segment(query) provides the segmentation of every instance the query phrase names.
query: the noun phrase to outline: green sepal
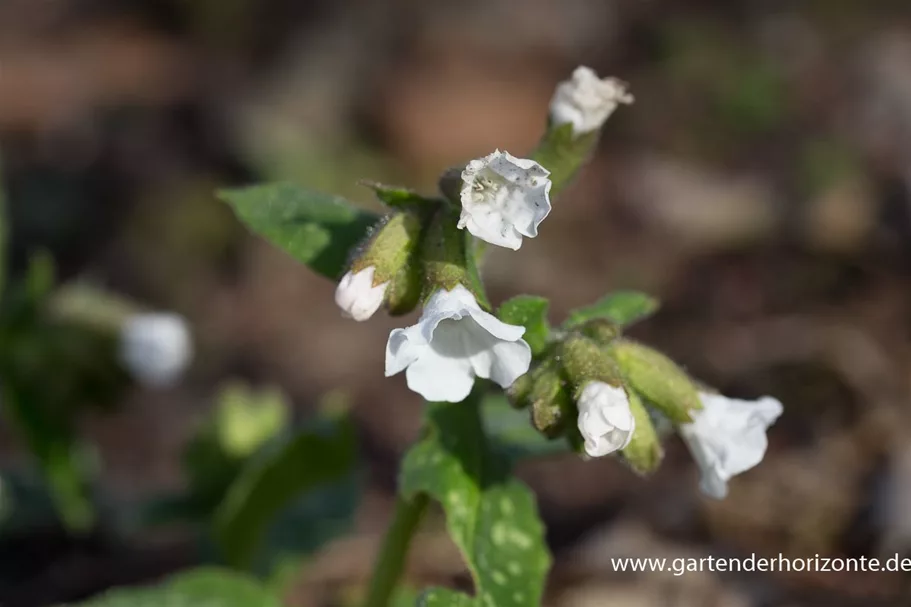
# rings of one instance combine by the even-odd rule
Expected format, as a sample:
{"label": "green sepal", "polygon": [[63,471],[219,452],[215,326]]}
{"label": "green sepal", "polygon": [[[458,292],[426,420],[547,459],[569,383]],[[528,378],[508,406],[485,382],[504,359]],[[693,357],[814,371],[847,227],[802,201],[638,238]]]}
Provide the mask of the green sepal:
{"label": "green sepal", "polygon": [[608,349],[628,384],[675,423],[688,423],[692,421],[690,411],[700,410],[702,406],[694,383],[684,371],[668,357],[653,349],[633,341],[624,339],[615,341]]}
{"label": "green sepal", "polygon": [[390,314],[395,315],[405,314],[413,310],[419,301],[423,288],[420,261],[417,253],[423,234],[423,217],[418,213],[407,211],[398,211],[387,217],[375,228],[368,242],[362,246],[360,255],[356,256],[351,265],[351,271],[356,273],[372,266],[374,269],[373,286],[388,282],[385,299],[385,303]]}
{"label": "green sepal", "polygon": [[417,256],[413,255],[411,260],[399,269],[398,273],[393,277],[387,289],[385,301],[388,313],[393,316],[403,315],[412,311],[420,301],[424,286],[422,268]]}
{"label": "green sepal", "polygon": [[506,391],[506,395],[511,407],[515,409],[523,409],[531,405],[530,396],[531,390],[533,385],[533,381],[531,372],[527,372],[515,380],[511,386]]}
{"label": "green sepal", "polygon": [[533,356],[539,356],[546,349],[550,332],[550,328],[547,317],[549,303],[546,298],[528,295],[521,295],[512,298],[501,304],[496,315],[505,323],[522,326],[527,330],[522,337],[530,346]]}
{"label": "green sepal", "polygon": [[608,319],[600,318],[586,322],[575,329],[581,334],[593,340],[601,346],[608,345],[620,336],[622,332],[620,325]]}
{"label": "green sepal", "polygon": [[554,198],[567,185],[579,170],[591,157],[600,135],[600,129],[574,137],[572,124],[567,123],[559,126],[549,125],[531,159],[536,161],[549,171],[552,184],[550,195]]}
{"label": "green sepal", "polygon": [[476,261],[477,255],[473,249],[475,240],[468,233],[458,229],[458,214],[453,210],[440,207],[432,218],[422,242],[421,253],[424,270],[424,299],[429,298],[440,288],[450,291],[460,284],[471,291],[480,306],[489,311],[491,307],[481,283]]}
{"label": "green sepal", "polygon": [[635,420],[635,430],[628,445],[621,452],[623,458],[636,473],[643,475],[648,475],[658,468],[663,457],[663,450],[659,438],[648,411],[637,393],[633,390],[627,389],[627,393],[631,412]]}
{"label": "green sepal", "polygon": [[616,363],[607,352],[595,342],[587,337],[580,335],[571,335],[559,345],[559,357],[566,375],[573,387],[575,399],[588,381],[600,381],[616,387],[624,387],[623,377]]}
{"label": "green sepal", "polygon": [[357,273],[371,266],[375,268],[373,286],[392,280],[410,260],[411,255],[420,240],[423,225],[417,215],[407,212],[396,212],[386,217],[372,229],[372,234],[360,253],[351,264],[351,271]]}
{"label": "green sepal", "polygon": [[549,438],[557,438],[564,429],[567,419],[571,417],[573,406],[572,400],[567,391],[566,379],[561,372],[559,364],[555,360],[551,359],[537,367],[532,373],[532,385],[529,395],[529,400],[531,404],[531,419],[533,427]]}

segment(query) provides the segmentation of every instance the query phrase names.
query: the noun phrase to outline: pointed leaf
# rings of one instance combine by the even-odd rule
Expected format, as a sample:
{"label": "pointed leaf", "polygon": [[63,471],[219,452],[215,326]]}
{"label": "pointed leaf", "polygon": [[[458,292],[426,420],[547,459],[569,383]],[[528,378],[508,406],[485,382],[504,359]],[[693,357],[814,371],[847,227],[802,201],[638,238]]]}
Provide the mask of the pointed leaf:
{"label": "pointed leaf", "polygon": [[237,215],[251,230],[326,277],[336,279],[343,273],[351,252],[367,237],[370,229],[379,219],[377,215],[354,207],[342,198],[305,189],[291,183],[276,183],[222,191],[217,195],[233,208]]}
{"label": "pointed leaf", "polygon": [[606,319],[622,326],[627,326],[654,314],[660,306],[658,300],[644,293],[633,291],[617,291],[601,299],[591,306],[580,308],[571,312],[564,326],[570,328],[595,319]]}
{"label": "pointed leaf", "polygon": [[439,202],[434,199],[425,197],[411,190],[398,186],[390,186],[367,180],[359,182],[363,185],[373,190],[379,200],[390,207],[398,209],[413,209],[423,207],[431,207]]}
{"label": "pointed leaf", "polygon": [[521,295],[509,299],[500,306],[497,315],[503,322],[514,325],[524,326],[526,331],[522,338],[531,346],[532,354],[536,356],[542,353],[546,346],[550,331],[547,316],[549,305],[548,300],[542,297],[526,295]]}
{"label": "pointed leaf", "polygon": [[475,583],[475,600],[468,602],[463,599],[450,600],[454,594],[437,592],[425,595],[420,604],[459,605],[536,606],[540,604],[547,572],[551,563],[533,493],[509,472],[506,458],[484,445],[484,436],[476,396],[460,403],[431,403],[428,408],[432,433],[410,450],[403,464],[400,480],[401,491],[408,497],[418,492],[427,493],[443,505],[449,533],[461,551]]}

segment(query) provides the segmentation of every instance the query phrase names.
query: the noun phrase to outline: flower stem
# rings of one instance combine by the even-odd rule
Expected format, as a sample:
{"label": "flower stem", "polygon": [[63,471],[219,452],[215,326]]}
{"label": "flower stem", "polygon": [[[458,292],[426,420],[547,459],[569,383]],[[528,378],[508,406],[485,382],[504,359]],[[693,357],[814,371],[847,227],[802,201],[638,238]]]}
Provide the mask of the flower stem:
{"label": "flower stem", "polygon": [[427,494],[419,493],[408,500],[401,495],[397,497],[395,511],[392,523],[387,531],[376,562],[364,607],[388,607],[391,598],[404,568],[411,542],[418,528],[429,501]]}

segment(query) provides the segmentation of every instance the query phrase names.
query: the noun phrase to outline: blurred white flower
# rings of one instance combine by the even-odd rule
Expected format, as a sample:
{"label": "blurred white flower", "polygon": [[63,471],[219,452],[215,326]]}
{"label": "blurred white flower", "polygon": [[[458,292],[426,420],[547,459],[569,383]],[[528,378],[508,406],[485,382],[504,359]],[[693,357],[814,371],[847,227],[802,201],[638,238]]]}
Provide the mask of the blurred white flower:
{"label": "blurred white flower", "polygon": [[192,356],[192,345],[189,330],[183,317],[176,314],[162,313],[140,314],[129,317],[122,326],[120,337],[120,358],[122,363],[138,382],[153,387],[165,387],[175,382],[182,374],[190,363]]}
{"label": "blurred white flower", "polygon": [[530,346],[521,338],[525,331],[524,327],[506,324],[480,308],[471,292],[460,284],[450,291],[439,289],[428,301],[417,324],[406,328],[392,330],[387,344],[385,371],[387,377],[406,370],[407,386],[429,401],[458,402],[469,396],[475,377],[488,378],[506,388],[527,371],[531,360]]}
{"label": "blurred white flower", "polygon": [[516,250],[520,248],[523,236],[535,237],[539,225],[551,210],[549,195],[551,184],[548,171],[533,160],[516,158],[508,153],[497,150],[484,158],[472,160],[463,171],[460,196],[462,208],[458,225],[460,229],[467,228],[472,235],[492,244]]}
{"label": "blurred white flower", "polygon": [[598,130],[620,103],[631,104],[634,100],[633,96],[627,92],[625,83],[615,78],[599,79],[595,71],[585,66],[579,66],[574,71],[571,79],[560,83],[556,88],[550,104],[550,115],[553,125],[572,124],[574,134],[578,135]]}
{"label": "blurred white flower", "polygon": [[384,301],[388,281],[374,286],[374,280],[375,266],[370,266],[356,273],[348,272],[340,280],[335,293],[335,302],[341,309],[344,316],[352,318],[357,321],[366,321],[377,311]]}
{"label": "blurred white flower", "polygon": [[680,425],[680,433],[701,470],[702,477],[700,487],[705,494],[716,499],[723,499],[727,493],[727,480],[759,464],[763,458],[768,444],[766,431],[783,412],[782,403],[771,397],[764,397],[756,401],[750,401],[728,398],[718,394],[699,393],[704,409],[692,412],[694,422]]}
{"label": "blurred white flower", "polygon": [[585,452],[592,457],[600,457],[624,448],[630,443],[635,427],[635,420],[631,411],[628,397],[623,387],[615,387],[601,381],[590,381],[584,387],[577,401],[578,411],[578,427],[585,441]]}

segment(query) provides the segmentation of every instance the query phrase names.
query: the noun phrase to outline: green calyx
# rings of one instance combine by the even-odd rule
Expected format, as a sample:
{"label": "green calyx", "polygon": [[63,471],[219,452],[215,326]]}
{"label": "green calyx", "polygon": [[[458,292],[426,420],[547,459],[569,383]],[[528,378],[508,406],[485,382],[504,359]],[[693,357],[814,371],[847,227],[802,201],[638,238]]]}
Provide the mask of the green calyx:
{"label": "green calyx", "polygon": [[593,340],[582,335],[570,335],[559,345],[558,354],[567,377],[577,393],[590,381],[600,381],[616,387],[624,387],[623,377],[617,365],[605,349]]}
{"label": "green calyx", "polygon": [[390,215],[377,226],[360,256],[355,259],[351,266],[351,272],[358,272],[370,267],[374,267],[373,286],[389,282],[386,294],[386,305],[390,314],[397,315],[408,313],[417,305],[422,289],[420,267],[416,252],[422,236],[423,227],[421,217],[416,213],[401,211]]}
{"label": "green calyx", "polygon": [[567,382],[561,371],[560,366],[554,359],[550,359],[538,366],[531,374],[531,387],[528,393],[528,400],[531,407],[531,418],[533,426],[548,438],[555,438],[563,433],[567,420],[573,416],[573,403],[566,389]]}
{"label": "green calyx", "polygon": [[594,341],[599,345],[604,346],[608,345],[622,335],[622,328],[617,324],[607,319],[594,319],[585,323],[577,328],[578,332]]}
{"label": "green calyx", "polygon": [[458,229],[458,211],[441,206],[431,219],[424,238],[422,247],[424,298],[428,298],[439,289],[451,290],[460,284],[468,289],[474,296],[481,307],[489,311],[491,308],[481,282],[477,265],[477,253],[474,239],[468,232]]}
{"label": "green calyx", "polygon": [[579,170],[589,159],[592,154],[600,136],[600,129],[576,136],[573,132],[572,124],[554,125],[548,123],[548,127],[532,157],[536,161],[550,172],[550,179],[552,183],[551,196],[556,196],[571,180]]}
{"label": "green calyx", "polygon": [[702,408],[697,389],[690,377],[672,360],[659,352],[636,342],[619,338],[608,347],[608,351],[621,371],[627,384],[672,421],[676,423],[687,423],[692,422],[691,412]]}
{"label": "green calyx", "polygon": [[620,452],[625,462],[637,473],[643,475],[649,474],[657,469],[663,457],[663,450],[660,439],[647,410],[638,394],[633,390],[628,389],[627,394],[632,414],[635,420],[635,428],[629,444]]}

